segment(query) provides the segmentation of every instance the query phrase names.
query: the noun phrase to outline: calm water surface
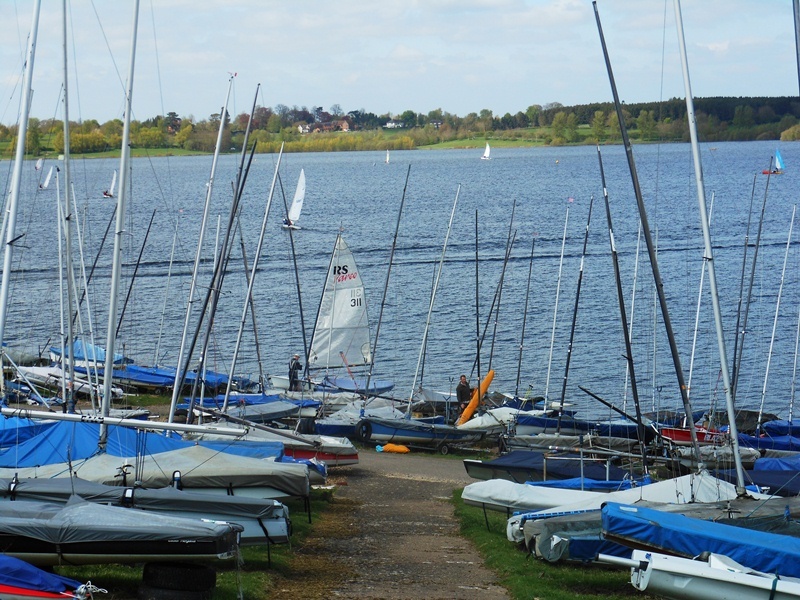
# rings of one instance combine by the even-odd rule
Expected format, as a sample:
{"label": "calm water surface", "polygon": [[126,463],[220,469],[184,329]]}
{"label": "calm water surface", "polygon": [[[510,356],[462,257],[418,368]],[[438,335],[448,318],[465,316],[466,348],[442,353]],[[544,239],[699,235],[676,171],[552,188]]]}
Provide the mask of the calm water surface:
{"label": "calm water surface", "polygon": [[[406,174],[411,169],[376,354],[376,376],[396,381],[395,395],[408,397],[414,380],[433,281],[456,191],[461,186],[454,223],[432,318],[424,364],[424,386],[451,391],[460,373],[471,373],[476,351],[475,223],[478,219],[478,321],[483,329],[499,282],[509,227],[515,237],[497,318],[492,320],[480,360],[482,374],[490,366],[497,371],[493,390],[514,392],[519,371],[519,391],[560,399],[590,197],[594,200],[566,398],[588,415],[604,416],[609,412],[578,389],[579,384],[621,406],[625,392],[625,356],[596,148],[494,148],[491,161],[482,161],[478,150],[394,152],[388,165],[382,152],[284,155],[280,170],[286,200],[290,202],[301,167],[307,175],[306,203],[295,238],[303,311],[309,341],[334,240],[340,229],[354,254],[365,283],[373,332],[378,319],[392,242]],[[766,200],[737,404],[757,409],[764,395],[766,409],[787,416],[790,404],[800,293],[800,244],[794,228],[771,358],[769,350],[792,210],[799,193],[800,144],[780,144],[788,172],[769,180],[759,172],[768,166],[776,144],[756,142],[701,146],[708,203],[713,193],[712,235],[728,350],[731,356],[746,229],[751,200],[755,211],[750,240],[754,243],[762,201]],[[133,160],[126,232],[122,299],[126,295],[150,218],[156,213],[124,316],[118,344],[141,364],[176,363],[211,160],[211,156]],[[689,145],[636,146],[634,152],[685,374],[689,376],[702,262],[702,238]],[[639,389],[645,407],[679,407],[680,398],[661,320],[654,308],[653,279],[643,242],[636,271],[638,215],[624,151],[619,145],[601,148],[628,313],[632,307],[633,350]],[[59,282],[54,181],[47,192],[36,192],[40,174],[25,164],[19,232],[25,234],[16,253],[7,342],[37,352],[57,342],[59,334]],[[304,345],[288,234],[280,228],[284,198],[278,190],[267,225],[265,243],[255,284],[256,313],[264,373],[285,374],[288,357]],[[95,259],[116,201],[102,198],[118,161],[82,160],[74,162],[73,175],[87,271]],[[211,341],[211,368],[227,371],[241,315],[246,284],[238,236]],[[693,402],[698,409],[724,401],[706,277],[691,377]],[[259,154],[252,165],[243,200],[241,222],[248,263],[252,263],[277,156]],[[199,287],[203,293],[209,284],[218,222],[227,220],[238,156],[224,156],[218,168]],[[89,290],[91,317],[83,312],[83,328],[105,344],[112,238],[101,251]],[[259,375],[252,326],[245,333],[238,373]],[[525,339],[521,339],[531,243],[535,242]],[[7,190],[11,165],[0,161],[0,183]],[[177,228],[176,251],[170,276],[170,253]],[[563,262],[560,249],[566,222]]]}

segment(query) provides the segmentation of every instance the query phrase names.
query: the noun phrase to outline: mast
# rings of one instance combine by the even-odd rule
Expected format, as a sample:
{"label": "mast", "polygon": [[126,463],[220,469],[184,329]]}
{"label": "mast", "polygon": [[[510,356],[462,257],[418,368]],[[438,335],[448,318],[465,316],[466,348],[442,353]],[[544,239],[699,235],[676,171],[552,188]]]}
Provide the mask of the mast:
{"label": "mast", "polygon": [[527,281],[522,326],[520,338],[519,353],[517,373],[515,388],[515,398],[519,398],[519,388],[521,376],[521,368],[525,333],[529,302],[530,286],[536,237],[533,235],[531,249],[529,264],[529,269]]}
{"label": "mast", "polygon": [[235,75],[231,75],[225,101],[222,109],[219,128],[215,147],[209,179],[206,185],[206,193],[201,224],[192,275],[184,324],[176,365],[176,375],[172,395],[168,421],[173,423],[178,399],[186,374],[181,370],[186,350],[186,345],[197,285],[197,279],[199,271],[209,212],[217,165],[220,152],[225,124],[225,117]]}
{"label": "mast", "polygon": [[[745,493],[744,475],[738,440],[738,432],[735,420],[734,398],[726,350],[715,270],[705,198],[704,183],[699,151],[696,119],[690,82],[681,11],[680,0],[674,0],[674,4],[686,98],[687,112],[696,179],[699,210],[704,242],[704,259],[707,263],[709,283],[716,331],[729,424],[729,430],[737,477],[737,494],[741,495]],[[696,434],[692,423],[691,429],[694,439]]]}
{"label": "mast", "polygon": [[41,1],[37,0],[34,3],[32,22],[27,51],[23,81],[21,103],[20,120],[18,128],[15,158],[12,174],[9,203],[4,224],[6,232],[6,240],[2,276],[0,283],[0,399],[5,397],[5,384],[2,365],[2,345],[5,335],[5,328],[8,311],[8,301],[11,271],[14,246],[17,240],[16,228],[22,171],[24,158],[31,99],[32,93],[31,89]]}
{"label": "mast", "polygon": [[507,238],[503,264],[497,292],[497,305],[496,310],[490,313],[490,318],[494,317],[493,328],[493,332],[489,356],[489,363],[486,371],[491,370],[492,366],[494,347],[496,338],[503,287],[505,275],[512,247],[516,237],[516,231],[514,231],[512,236],[512,230],[516,205],[515,199],[512,205],[512,211]]}
{"label": "mast", "polygon": [[427,315],[419,357],[409,398],[406,417],[410,418],[411,407],[416,386],[417,377],[419,373],[421,363],[427,341],[428,332],[432,315],[436,294],[440,280],[449,237],[452,227],[461,186],[459,183],[456,193],[445,238],[437,272],[435,284],[431,295],[429,309]]}
{"label": "mast", "polygon": [[[597,7],[596,0],[593,4],[598,30],[608,74],[616,111],[618,117],[622,139],[625,149],[640,218],[647,248],[660,308],[667,336],[680,393],[689,427],[692,446],[699,463],[699,451],[696,432],[692,417],[693,413],[689,399],[677,346],[675,339],[657,258],[657,250],[652,237],[633,155],[631,143],[628,134],[607,50]],[[705,217],[705,211],[701,211]]]}
{"label": "mast", "polygon": [[610,247],[615,276],[616,288],[624,338],[627,364],[630,376],[633,401],[636,413],[637,435],[642,455],[642,466],[646,471],[647,465],[644,427],[638,393],[638,387],[635,373],[630,331],[627,320],[627,314],[625,309],[624,296],[621,280],[615,237],[613,230],[612,219],[601,153],[598,145],[597,150],[603,190],[604,202],[608,228]]}
{"label": "mast", "polygon": [[73,292],[75,285],[75,281],[72,256],[72,213],[70,209],[71,178],[70,153],[69,102],[67,36],[67,0],[62,0],[63,71],[64,85],[64,121],[63,125],[64,145],[64,209],[63,213],[64,223],[66,271],[67,283],[67,314],[71,317],[67,318],[67,341],[66,354],[61,354],[67,358],[67,372],[63,375],[68,378],[68,383],[65,387],[64,407],[67,412],[74,412],[75,406],[73,383],[75,378],[74,365],[74,327],[72,317],[74,306]]}
{"label": "mast", "polygon": [[800,0],[793,0],[793,9],[794,23],[797,61],[798,81],[800,85]]}
{"label": "mast", "polygon": [[[411,165],[409,164],[405,181],[396,223],[386,276],[376,329],[367,377],[365,391],[369,393],[371,379],[375,362],[375,355],[377,348],[377,344],[383,316],[391,271],[398,238],[400,223],[406,195],[407,187],[410,176]],[[387,164],[388,162],[388,149],[387,151]],[[423,357],[425,349],[423,345]]]}
{"label": "mast", "polygon": [[546,380],[544,397],[546,404],[549,400],[549,386],[555,337],[560,289],[564,253],[569,214],[569,203],[566,210],[564,229],[562,239],[556,293],[555,303],[552,327]]}
{"label": "mast", "polygon": [[763,412],[766,394],[767,384],[773,352],[782,295],[785,278],[787,264],[791,242],[794,221],[796,210],[796,205],[792,212],[783,265],[777,298],[772,330],[765,372],[764,380],[759,408],[756,435],[760,433],[762,422]]}
{"label": "mast", "polygon": [[278,157],[270,190],[265,209],[256,250],[253,260],[252,270],[248,279],[248,286],[234,350],[222,408],[223,413],[227,410],[230,395],[240,346],[247,318],[248,310],[253,294],[253,287],[263,247],[267,222],[274,194],[277,179],[282,157],[282,151]]}
{"label": "mast", "polygon": [[578,312],[580,294],[581,290],[585,259],[587,250],[590,225],[594,196],[592,195],[590,200],[580,264],[574,305],[566,358],[564,375],[563,377],[557,425],[557,433],[561,433],[561,428],[569,370],[571,359]]}
{"label": "mast", "polygon": [[[128,79],[126,93],[126,101],[120,163],[120,182],[117,203],[111,285],[106,346],[106,357],[104,371],[104,381],[101,412],[104,417],[108,417],[110,410],[115,341],[121,271],[121,254],[125,223],[128,189],[127,182],[130,157],[130,128],[136,47],[138,27],[139,0],[135,0]],[[104,446],[107,440],[107,426],[103,422],[100,433],[100,446]]]}

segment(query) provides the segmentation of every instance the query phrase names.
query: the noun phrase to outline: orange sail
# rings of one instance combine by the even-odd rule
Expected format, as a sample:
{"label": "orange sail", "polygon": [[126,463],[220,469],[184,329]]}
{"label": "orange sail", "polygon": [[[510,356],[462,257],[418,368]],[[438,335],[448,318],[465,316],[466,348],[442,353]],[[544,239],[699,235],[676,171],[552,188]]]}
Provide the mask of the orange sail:
{"label": "orange sail", "polygon": [[456,423],[456,425],[461,425],[470,419],[478,407],[481,400],[488,390],[488,388],[492,381],[494,376],[494,370],[489,370],[478,389],[473,390],[473,393],[470,402],[465,409]]}

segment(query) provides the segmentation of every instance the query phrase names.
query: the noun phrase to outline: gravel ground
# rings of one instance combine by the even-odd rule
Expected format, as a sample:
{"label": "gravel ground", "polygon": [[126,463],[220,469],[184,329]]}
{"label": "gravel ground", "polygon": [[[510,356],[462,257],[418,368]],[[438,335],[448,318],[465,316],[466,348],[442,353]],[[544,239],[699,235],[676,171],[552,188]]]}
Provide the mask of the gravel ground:
{"label": "gravel ground", "polygon": [[365,448],[359,452],[360,464],[334,470],[329,481],[337,486],[330,509],[315,525],[311,537],[295,550],[293,571],[308,571],[309,577],[279,579],[272,594],[274,599],[316,598],[389,599],[394,600],[413,599],[488,600],[508,598],[506,590],[497,584],[496,576],[483,565],[481,557],[471,543],[460,536],[451,501],[453,490],[474,481],[466,474],[461,461],[420,452],[404,455],[375,452],[374,448]]}

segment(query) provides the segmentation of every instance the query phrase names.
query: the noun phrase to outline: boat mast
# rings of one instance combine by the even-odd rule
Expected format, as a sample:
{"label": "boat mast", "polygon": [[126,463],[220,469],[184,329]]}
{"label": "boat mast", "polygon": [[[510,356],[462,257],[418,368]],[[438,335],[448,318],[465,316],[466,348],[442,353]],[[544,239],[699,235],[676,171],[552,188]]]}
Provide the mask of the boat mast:
{"label": "boat mast", "polygon": [[565,244],[567,233],[568,222],[570,205],[567,206],[563,233],[557,282],[556,294],[550,344],[545,389],[544,395],[546,404],[549,400],[549,386],[552,363],[555,335],[556,328],[560,290]]}
{"label": "boat mast", "polygon": [[64,141],[64,206],[63,215],[64,221],[65,251],[67,286],[67,305],[68,315],[66,356],[68,362],[66,372],[62,369],[63,376],[68,378],[68,383],[65,387],[64,401],[67,412],[75,412],[75,402],[73,384],[75,378],[74,365],[74,345],[75,335],[72,316],[74,308],[74,295],[75,281],[72,256],[72,237],[73,223],[70,208],[71,178],[69,106],[67,16],[67,0],[62,0],[63,71],[64,85],[63,93],[64,113],[63,131]]}
{"label": "boat mast", "polygon": [[[126,101],[120,163],[120,182],[117,203],[113,258],[107,334],[102,403],[102,415],[108,418],[112,392],[112,377],[119,292],[121,273],[121,254],[125,223],[128,188],[127,183],[130,154],[130,129],[137,34],[138,30],[139,0],[135,0],[128,79],[126,93]],[[104,447],[108,433],[106,423],[101,423],[99,446]]]}
{"label": "boat mast", "polygon": [[[745,493],[744,475],[738,440],[738,432],[735,420],[734,399],[726,350],[715,270],[705,198],[704,182],[700,157],[696,122],[688,66],[681,10],[680,0],[674,0],[674,5],[686,98],[687,114],[695,172],[700,217],[704,242],[704,259],[707,263],[709,283],[716,330],[729,424],[729,431],[736,469],[737,481],[737,494],[741,495]],[[691,430],[694,438],[696,433],[692,424]],[[689,397],[683,389],[687,402]]]}
{"label": "boat mast", "polygon": [[795,35],[796,49],[797,61],[798,79],[798,83],[800,86],[800,0],[793,0],[793,9],[794,23]]}
{"label": "boat mast", "polygon": [[619,308],[624,338],[628,372],[630,376],[632,396],[636,413],[637,435],[642,455],[642,468],[647,469],[645,433],[639,398],[637,381],[635,373],[633,353],[631,339],[631,332],[627,320],[627,314],[625,309],[624,296],[621,280],[616,242],[613,230],[612,218],[601,153],[598,144],[597,149],[601,178],[603,189],[604,202],[608,228],[610,247],[614,271]]}
{"label": "boat mast", "polygon": [[519,398],[519,388],[521,377],[521,368],[524,344],[524,340],[526,325],[528,310],[529,299],[532,270],[536,235],[532,236],[532,241],[529,265],[529,271],[527,281],[522,326],[520,338],[519,352],[517,374],[515,386],[515,398]]}
{"label": "boat mast", "polygon": [[211,168],[209,179],[206,185],[206,193],[196,253],[194,263],[184,324],[176,365],[176,375],[172,393],[168,422],[173,422],[178,399],[185,379],[185,373],[181,370],[186,350],[186,345],[197,285],[197,281],[205,236],[216,170],[221,147],[225,124],[225,117],[235,75],[231,75],[225,101],[222,108],[220,122]]}
{"label": "boat mast", "polygon": [[512,205],[512,211],[507,238],[506,246],[504,255],[504,259],[497,291],[497,305],[495,310],[490,313],[489,318],[493,318],[493,332],[489,356],[489,362],[487,371],[492,369],[493,354],[496,338],[503,287],[505,275],[512,248],[516,238],[516,231],[512,231],[513,224],[516,205],[515,199]]}
{"label": "boat mast", "polygon": [[411,408],[414,394],[416,390],[416,384],[425,348],[436,295],[442,272],[449,237],[452,227],[461,186],[459,183],[456,193],[443,246],[433,290],[431,295],[429,308],[426,319],[420,351],[409,398],[406,417],[410,417]]}
{"label": "boat mast", "polygon": [[622,139],[625,149],[638,209],[654,280],[656,291],[667,336],[680,393],[689,427],[692,446],[699,463],[699,451],[696,432],[692,417],[693,413],[689,399],[677,346],[667,304],[663,283],[658,265],[657,252],[650,229],[632,150],[632,146],[628,134],[614,78],[597,8],[596,0],[593,0],[593,6],[600,39],[608,74],[616,112],[619,122]]}
{"label": "boat mast", "polygon": [[772,330],[764,377],[758,416],[756,435],[760,435],[768,379],[773,351],[780,309],[781,300],[784,284],[787,264],[791,242],[794,221],[796,209],[794,205],[791,218],[780,282],[777,298]]}
{"label": "boat mast", "polygon": [[561,426],[564,408],[569,369],[571,360],[579,303],[586,254],[587,250],[590,225],[594,196],[592,195],[590,199],[584,239],[579,269],[576,292],[566,358],[564,375],[563,377],[557,423],[557,433],[561,434]]}
{"label": "boat mast", "polygon": [[4,226],[6,233],[6,240],[2,276],[0,283],[0,398],[5,398],[5,384],[2,365],[2,342],[4,341],[7,316],[10,279],[14,246],[18,239],[16,229],[22,172],[32,92],[31,90],[40,11],[41,0],[35,0],[34,5],[32,23],[28,43],[23,80],[20,116],[17,135],[17,140],[14,165],[12,175],[9,201]]}
{"label": "boat mast", "polygon": [[[386,302],[389,281],[393,263],[393,258],[395,253],[402,213],[406,196],[407,187],[410,176],[411,164],[409,164],[400,203],[392,245],[390,252],[387,270],[376,329],[370,360],[369,369],[367,376],[365,388],[366,393],[369,393],[371,380],[375,361],[375,355],[377,348],[377,344],[381,326],[383,314]],[[387,164],[388,162],[388,149],[387,151]],[[423,345],[423,357],[425,349]]]}
{"label": "boat mast", "polygon": [[251,307],[250,302],[253,296],[253,287],[263,247],[267,222],[273,199],[280,166],[282,157],[282,148],[275,167],[275,169],[270,190],[265,209],[258,241],[252,267],[248,279],[248,288],[246,294],[235,345],[227,384],[222,409],[224,413],[227,409],[230,395],[233,383],[233,376],[235,370],[244,329],[247,321],[248,309],[252,308],[254,313],[254,307]]}
{"label": "boat mast", "polygon": [[[688,378],[688,396],[692,399],[692,381],[696,351],[696,345],[699,326],[701,308],[706,268],[705,262],[702,263],[701,273],[697,303],[696,307],[695,320],[690,359]],[[713,214],[713,209],[715,196],[712,192],[712,197],[709,212],[709,222]]]}

